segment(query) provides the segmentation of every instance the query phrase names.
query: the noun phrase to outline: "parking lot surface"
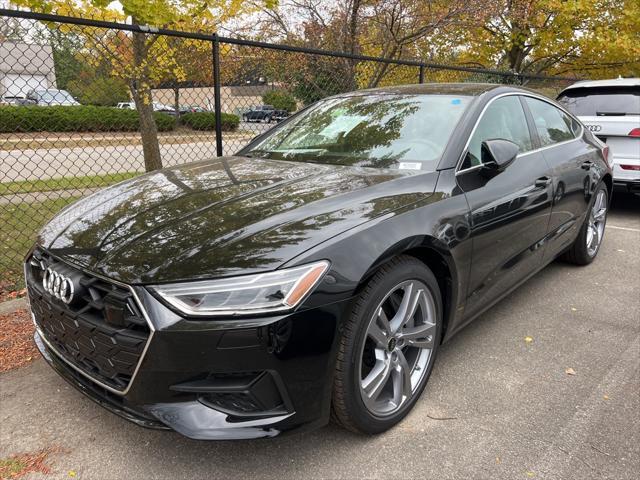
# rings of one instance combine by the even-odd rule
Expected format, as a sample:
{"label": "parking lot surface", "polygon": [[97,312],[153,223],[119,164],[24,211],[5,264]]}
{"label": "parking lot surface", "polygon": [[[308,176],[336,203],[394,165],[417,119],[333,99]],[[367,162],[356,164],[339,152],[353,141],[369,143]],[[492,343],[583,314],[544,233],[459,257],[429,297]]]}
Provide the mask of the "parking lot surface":
{"label": "parking lot surface", "polygon": [[40,359],[26,367],[0,375],[0,458],[55,445],[63,449],[51,457],[52,478],[132,479],[227,478],[347,478],[530,479],[637,479],[640,468],[640,198],[618,196],[610,213],[604,243],[596,261],[585,268],[554,262],[502,302],[492,308],[443,347],[428,386],[412,413],[395,429],[375,437],[357,436],[332,425],[311,433],[267,440],[232,442],[197,442],[174,433],[146,430],[110,414],[66,384]]}

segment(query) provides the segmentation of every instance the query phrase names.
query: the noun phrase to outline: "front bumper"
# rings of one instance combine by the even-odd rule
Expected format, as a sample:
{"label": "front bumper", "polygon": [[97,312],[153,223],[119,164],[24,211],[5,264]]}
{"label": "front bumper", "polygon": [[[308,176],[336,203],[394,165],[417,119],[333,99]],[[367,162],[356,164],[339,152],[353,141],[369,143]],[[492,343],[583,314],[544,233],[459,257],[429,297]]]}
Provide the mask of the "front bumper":
{"label": "front bumper", "polygon": [[136,293],[154,328],[153,335],[133,380],[125,392],[114,392],[87,377],[55,351],[51,344],[44,340],[40,329],[35,334],[36,343],[46,361],[74,387],[113,413],[144,427],[171,429],[193,439],[243,439],[275,436],[284,432],[299,431],[320,427],[328,422],[339,323],[348,305],[346,301],[276,317],[253,319],[249,328],[242,323],[226,323],[215,320],[187,320],[175,314],[142,288],[136,288]]}

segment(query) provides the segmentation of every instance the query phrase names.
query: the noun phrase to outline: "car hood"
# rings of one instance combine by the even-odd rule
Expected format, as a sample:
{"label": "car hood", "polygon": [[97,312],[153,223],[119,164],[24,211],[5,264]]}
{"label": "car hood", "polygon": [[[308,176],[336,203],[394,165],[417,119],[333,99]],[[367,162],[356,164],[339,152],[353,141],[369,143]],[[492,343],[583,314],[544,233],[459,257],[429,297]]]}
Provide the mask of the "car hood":
{"label": "car hood", "polygon": [[225,157],[158,171],[112,186],[83,199],[62,211],[40,231],[38,243],[55,256],[115,279],[134,284],[209,278],[270,270],[274,269],[308,249],[340,233],[420,200],[434,191],[438,173],[374,169],[267,160],[242,157]]}

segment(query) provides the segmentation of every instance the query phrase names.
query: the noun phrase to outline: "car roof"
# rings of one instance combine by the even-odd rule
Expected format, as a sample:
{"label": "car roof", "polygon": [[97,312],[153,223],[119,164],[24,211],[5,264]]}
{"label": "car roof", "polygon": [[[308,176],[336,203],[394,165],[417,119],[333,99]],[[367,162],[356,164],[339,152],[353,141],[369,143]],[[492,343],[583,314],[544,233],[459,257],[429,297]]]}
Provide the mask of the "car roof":
{"label": "car roof", "polygon": [[602,87],[625,86],[640,86],[640,78],[618,78],[614,79],[597,80],[589,81],[583,81],[577,82],[565,88],[563,92],[571,89],[582,88],[597,88]]}
{"label": "car roof", "polygon": [[422,84],[416,84],[382,87],[355,91],[344,94],[345,95],[389,94],[408,94],[412,95],[431,94],[478,96],[488,91],[499,88],[505,91],[525,91],[523,90],[499,84],[483,83],[426,83]]}

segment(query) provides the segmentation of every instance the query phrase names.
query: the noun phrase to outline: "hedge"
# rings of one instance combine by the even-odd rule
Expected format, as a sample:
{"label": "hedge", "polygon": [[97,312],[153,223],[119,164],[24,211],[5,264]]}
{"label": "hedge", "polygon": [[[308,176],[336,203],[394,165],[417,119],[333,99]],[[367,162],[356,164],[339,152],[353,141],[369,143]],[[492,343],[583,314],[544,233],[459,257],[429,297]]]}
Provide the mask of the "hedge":
{"label": "hedge", "polygon": [[[195,112],[185,114],[180,117],[181,123],[196,130],[215,130],[215,113],[209,112]],[[238,116],[233,114],[221,113],[222,124],[221,126],[223,131],[233,131],[238,128],[240,120]]]}
{"label": "hedge", "polygon": [[[49,131],[54,132],[100,132],[139,131],[139,116],[137,111],[133,110],[94,106],[0,106],[0,132],[4,133]],[[163,113],[153,112],[159,132],[175,129],[175,118]]]}

